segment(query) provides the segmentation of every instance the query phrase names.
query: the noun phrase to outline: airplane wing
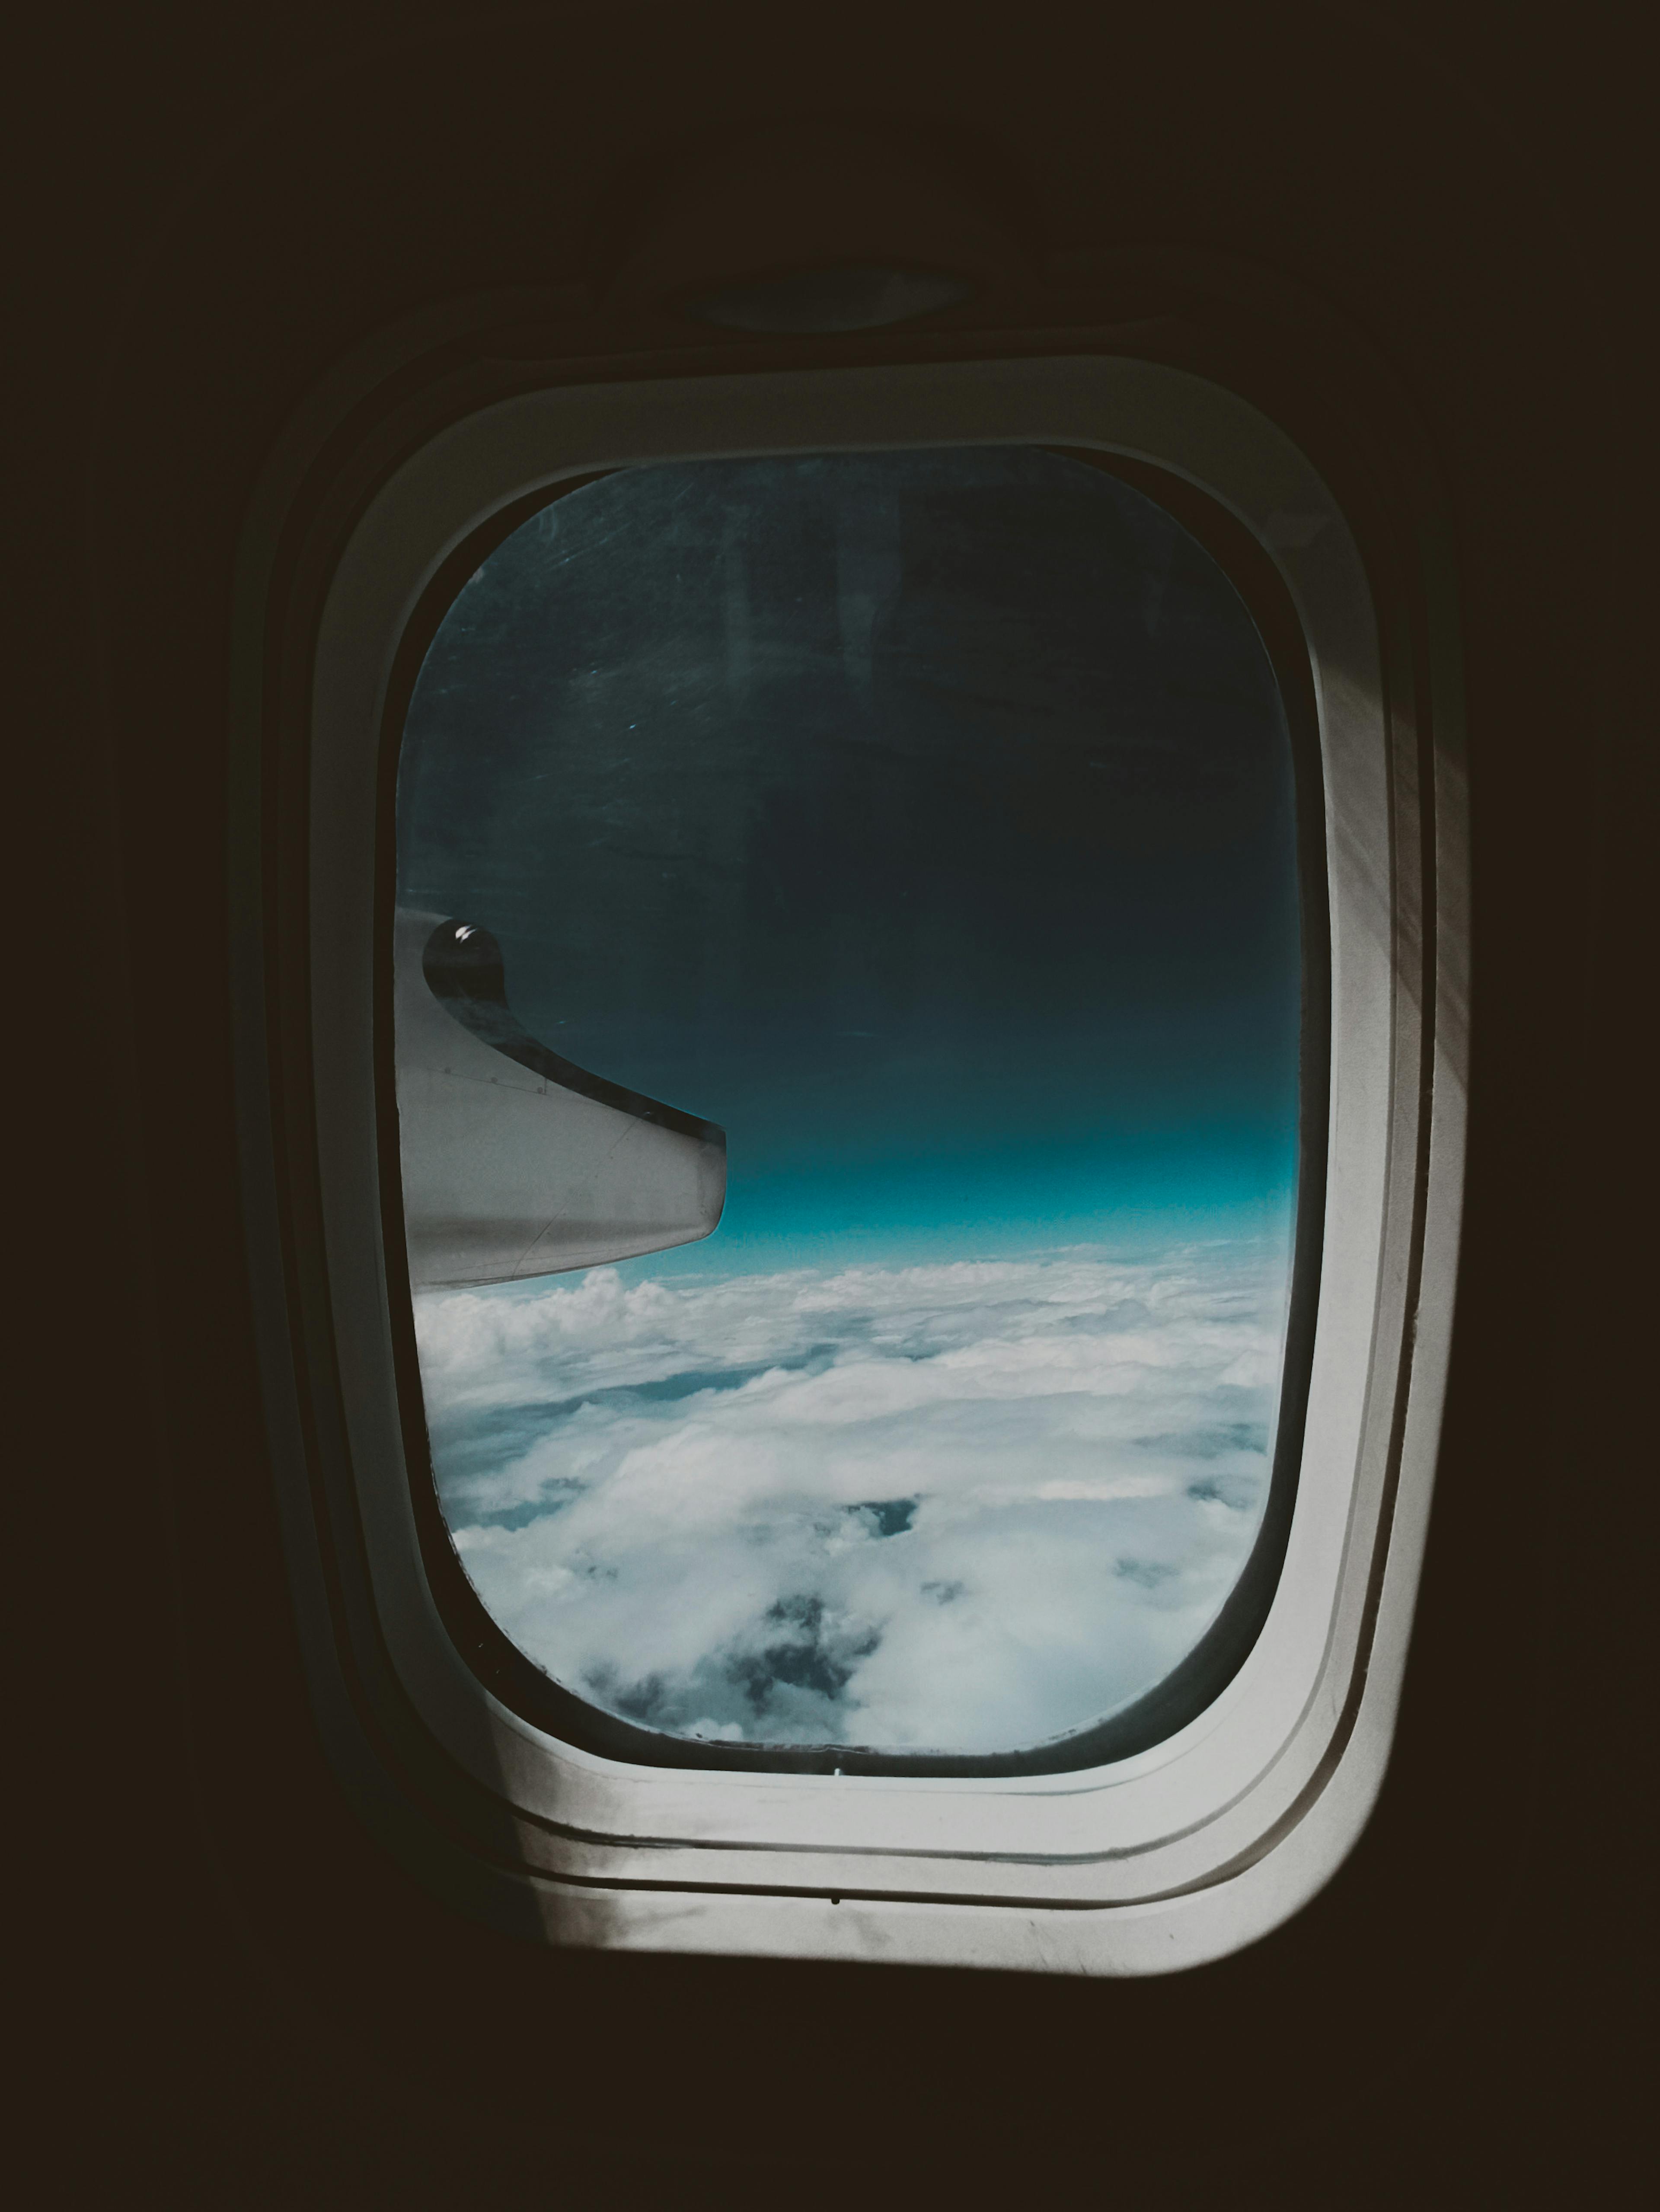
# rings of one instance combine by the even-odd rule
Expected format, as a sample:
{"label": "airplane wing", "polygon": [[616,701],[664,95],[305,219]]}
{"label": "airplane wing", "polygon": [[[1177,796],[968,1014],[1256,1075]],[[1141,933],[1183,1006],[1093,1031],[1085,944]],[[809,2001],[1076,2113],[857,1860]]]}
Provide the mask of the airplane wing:
{"label": "airplane wing", "polygon": [[561,1058],[521,1027],[508,1003],[501,947],[489,932],[453,919],[400,908],[395,938],[395,1058],[406,1235],[412,1289],[478,1285],[542,1276],[665,1249],[706,1237],[720,1222],[726,1190],[726,1133],[718,1126],[611,1083]]}

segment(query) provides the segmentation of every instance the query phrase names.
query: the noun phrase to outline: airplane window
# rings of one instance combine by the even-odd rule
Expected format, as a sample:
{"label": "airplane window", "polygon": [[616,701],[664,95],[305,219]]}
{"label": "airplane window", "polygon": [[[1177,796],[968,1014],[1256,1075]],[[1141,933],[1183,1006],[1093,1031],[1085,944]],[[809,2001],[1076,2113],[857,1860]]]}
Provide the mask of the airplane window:
{"label": "airplane window", "polygon": [[439,620],[410,701],[398,769],[395,1042],[405,1248],[435,1506],[453,1546],[455,1593],[548,1696],[565,1735],[657,1763],[966,1772],[1087,1765],[1170,1732],[1239,1663],[1277,1573],[1298,1455],[1298,1329],[1312,1243],[1299,1138],[1325,1050],[1314,1018],[1303,761],[1259,627],[1224,567],[1154,498],[1080,458],[1012,446],[678,463],[623,469],[553,497],[485,556]]}

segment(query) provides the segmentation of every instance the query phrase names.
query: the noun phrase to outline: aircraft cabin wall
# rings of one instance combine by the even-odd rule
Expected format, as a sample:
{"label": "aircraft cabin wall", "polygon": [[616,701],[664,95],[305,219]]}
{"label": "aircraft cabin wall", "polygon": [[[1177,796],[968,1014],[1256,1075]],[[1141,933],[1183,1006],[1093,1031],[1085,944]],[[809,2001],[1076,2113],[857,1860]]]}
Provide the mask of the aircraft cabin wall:
{"label": "aircraft cabin wall", "polygon": [[[14,833],[47,867],[21,918],[31,961],[43,927],[63,963],[18,1011],[72,1009],[70,1079],[37,1114],[23,1175],[59,1212],[26,1299],[45,1327],[21,1388],[39,1427],[12,1480],[41,1510],[43,1552],[14,1558],[33,1619],[23,1700],[47,1754],[22,1803],[46,1874],[23,1905],[46,1965],[27,2034],[52,2059],[31,2149],[50,2202],[239,2205],[611,2203],[1128,2193],[1150,2204],[1622,2203],[1633,2120],[1634,1733],[1627,1705],[1646,1596],[1636,1399],[1640,1071],[1632,1055],[1637,767],[1653,750],[1636,663],[1648,607],[1638,446],[1637,61],[1609,8],[1536,21],[1496,5],[1037,9],[624,5],[500,10],[332,4],[55,18],[30,97],[46,122],[24,209],[44,283],[17,328],[37,381],[24,468],[41,495],[23,580],[33,690],[14,743],[47,780]],[[230,748],[240,548],[275,453],[348,360],[385,359],[315,451],[300,490],[344,537],[341,450],[392,471],[426,439],[434,390],[507,391],[532,362],[560,386],[1081,354],[1119,346],[1184,363],[1231,360],[1243,396],[1341,449],[1362,389],[1406,422],[1444,501],[1468,730],[1469,1122],[1456,1322],[1429,1542],[1388,1776],[1357,1845],[1316,1897],[1262,1940],[1182,1973],[1134,1978],[549,1948],[469,1917],[370,1832],[319,1735],[286,1559],[242,1194],[252,1129],[238,1103],[234,999],[252,932],[294,924],[295,879],[226,883],[248,807],[303,808]],[[682,313],[737,257],[745,277],[811,261],[967,270],[968,289],[872,328],[759,330],[737,292],[713,321]],[[299,534],[279,549],[269,620],[321,603]],[[719,1213],[714,1183],[677,1202],[676,1238]],[[271,1035],[291,1085],[307,1079],[302,1036]],[[298,712],[279,658],[261,711]]]}

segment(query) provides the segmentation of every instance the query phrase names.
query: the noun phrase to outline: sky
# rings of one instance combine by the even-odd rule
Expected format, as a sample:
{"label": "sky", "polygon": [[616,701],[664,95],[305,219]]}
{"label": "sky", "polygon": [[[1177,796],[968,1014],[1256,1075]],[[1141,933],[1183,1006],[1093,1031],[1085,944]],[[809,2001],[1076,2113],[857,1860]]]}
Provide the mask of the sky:
{"label": "sky", "polygon": [[495,1618],[550,1674],[607,1709],[674,1734],[974,1751],[1018,1748],[1090,1723],[1166,1673],[1214,1615],[1255,1532],[1277,1396],[1296,1166],[1300,963],[1291,753],[1272,671],[1248,612],[1221,569],[1161,508],[1097,468],[1032,448],[982,448],[656,466],[621,472],[556,501],[492,553],[453,605],[423,667],[407,721],[398,785],[399,899],[491,930],[519,1018],[568,1059],[725,1127],[729,1191],[721,1227],[699,1245],[510,1291],[423,1295],[417,1317],[441,1496],[465,1567]]}

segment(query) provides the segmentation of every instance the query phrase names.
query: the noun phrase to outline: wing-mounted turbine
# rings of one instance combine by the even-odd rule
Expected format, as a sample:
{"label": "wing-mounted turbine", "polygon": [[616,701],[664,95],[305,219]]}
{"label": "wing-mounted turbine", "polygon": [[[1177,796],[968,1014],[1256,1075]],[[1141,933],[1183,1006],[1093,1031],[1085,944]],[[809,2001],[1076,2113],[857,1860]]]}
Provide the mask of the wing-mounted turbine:
{"label": "wing-mounted turbine", "polygon": [[501,947],[486,930],[432,915],[399,910],[395,937],[395,1056],[406,1237],[412,1288],[472,1285],[541,1276],[661,1250],[706,1237],[719,1224],[726,1190],[726,1133],[720,1127],[601,1079],[562,1058],[525,1030],[508,1004]]}

